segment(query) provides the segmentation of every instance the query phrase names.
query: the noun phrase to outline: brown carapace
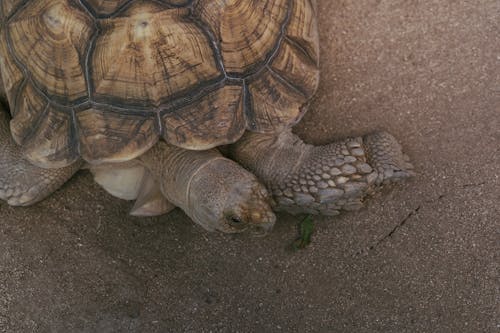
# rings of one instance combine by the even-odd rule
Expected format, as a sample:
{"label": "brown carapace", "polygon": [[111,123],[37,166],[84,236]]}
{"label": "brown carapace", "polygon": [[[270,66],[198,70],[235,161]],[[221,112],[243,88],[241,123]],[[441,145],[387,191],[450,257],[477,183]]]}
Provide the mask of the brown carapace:
{"label": "brown carapace", "polygon": [[263,133],[272,133],[291,127],[299,121],[305,110],[304,106],[316,90],[319,78],[318,63],[318,39],[314,0],[165,0],[161,1],[99,0],[1,0],[0,5],[0,64],[12,116],[11,129],[14,139],[24,150],[25,155],[36,165],[53,168],[67,166],[81,157],[89,162],[111,162],[131,160],[149,149],[162,137],[169,143],[187,149],[202,150],[237,141],[246,130]]}

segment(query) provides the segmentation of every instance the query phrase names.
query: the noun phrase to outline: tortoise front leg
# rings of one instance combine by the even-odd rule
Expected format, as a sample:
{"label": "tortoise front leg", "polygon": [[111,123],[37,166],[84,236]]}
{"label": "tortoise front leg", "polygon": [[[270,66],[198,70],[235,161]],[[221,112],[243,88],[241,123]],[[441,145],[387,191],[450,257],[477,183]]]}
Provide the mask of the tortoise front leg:
{"label": "tortoise front leg", "polygon": [[390,134],[383,132],[376,133],[362,137],[353,138],[323,146],[315,146],[306,144],[289,130],[278,135],[248,133],[239,141],[230,147],[230,156],[255,174],[270,190],[278,204],[277,209],[295,213],[304,213],[330,215],[337,215],[340,210],[355,210],[361,207],[363,198],[381,185],[403,179],[412,175],[412,167],[397,141]]}
{"label": "tortoise front leg", "polygon": [[11,205],[16,206],[28,206],[44,199],[58,189],[80,169],[81,163],[77,162],[70,166],[59,169],[45,169],[35,166],[25,159],[20,148],[13,140],[10,133],[8,112],[5,110],[0,102],[0,199],[5,200]]}

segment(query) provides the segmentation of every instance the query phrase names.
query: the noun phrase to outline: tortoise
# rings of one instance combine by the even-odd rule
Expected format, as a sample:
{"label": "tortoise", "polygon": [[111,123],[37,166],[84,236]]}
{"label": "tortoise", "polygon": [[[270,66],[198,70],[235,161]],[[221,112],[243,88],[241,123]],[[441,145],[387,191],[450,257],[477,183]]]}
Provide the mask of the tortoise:
{"label": "tortoise", "polygon": [[268,231],[275,222],[274,211],[331,215],[361,207],[363,198],[381,185],[411,176],[412,167],[395,138],[386,132],[378,132],[321,146],[306,144],[290,130],[304,115],[319,83],[319,48],[316,0],[4,0],[0,4],[0,80],[0,94],[5,109],[0,111],[0,198],[15,206],[31,205],[49,196],[82,168],[90,169],[98,183],[114,196],[136,201],[130,214],[144,216],[164,214],[177,205],[193,220],[208,230],[239,232],[246,230]]}

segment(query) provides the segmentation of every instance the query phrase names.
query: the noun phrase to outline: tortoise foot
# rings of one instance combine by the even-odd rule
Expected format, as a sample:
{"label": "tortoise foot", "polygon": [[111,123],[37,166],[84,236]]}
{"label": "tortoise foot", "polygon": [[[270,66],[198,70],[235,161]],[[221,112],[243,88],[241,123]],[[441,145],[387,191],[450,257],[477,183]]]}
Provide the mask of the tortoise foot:
{"label": "tortoise foot", "polygon": [[367,162],[377,171],[377,179],[375,184],[379,185],[397,182],[415,175],[414,169],[408,156],[404,154],[401,146],[393,136],[386,132],[377,132],[363,137],[363,146],[366,152]]}
{"label": "tortoise foot", "polygon": [[272,185],[272,191],[280,209],[293,213],[301,213],[318,214],[330,216],[338,215],[341,210],[351,211],[360,209],[363,205],[363,200],[365,196],[375,191],[378,186],[403,180],[413,175],[413,168],[407,156],[403,154],[401,147],[393,136],[384,132],[380,132],[361,137],[355,138],[322,146],[313,146],[295,173],[289,174],[284,181]]}
{"label": "tortoise foot", "polygon": [[333,216],[339,214],[341,210],[353,211],[361,208],[364,197],[376,190],[379,186],[404,179],[413,174],[413,168],[397,141],[389,133],[381,132],[320,146],[307,145],[299,138],[290,132],[285,132],[276,137],[262,134],[248,134],[231,148],[230,155],[258,176],[267,186],[277,203],[276,209],[294,214],[305,213]]}

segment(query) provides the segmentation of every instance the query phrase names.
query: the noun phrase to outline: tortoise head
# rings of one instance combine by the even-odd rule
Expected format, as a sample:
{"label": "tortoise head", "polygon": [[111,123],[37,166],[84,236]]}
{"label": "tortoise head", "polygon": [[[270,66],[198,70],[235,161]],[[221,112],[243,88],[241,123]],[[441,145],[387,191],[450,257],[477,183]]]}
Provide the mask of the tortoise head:
{"label": "tortoise head", "polygon": [[261,235],[265,235],[273,228],[276,218],[272,210],[272,200],[266,189],[256,181],[253,183],[239,183],[238,186],[232,189],[224,206],[222,217],[218,224],[218,230],[227,233],[236,233],[246,231]]}
{"label": "tortoise head", "polygon": [[276,218],[272,210],[273,201],[267,190],[255,176],[231,160],[223,158],[217,158],[204,166],[191,180],[189,188],[189,209],[184,209],[193,220],[209,231],[220,231],[226,233],[237,233],[246,231],[264,233],[271,230],[275,222]]}

